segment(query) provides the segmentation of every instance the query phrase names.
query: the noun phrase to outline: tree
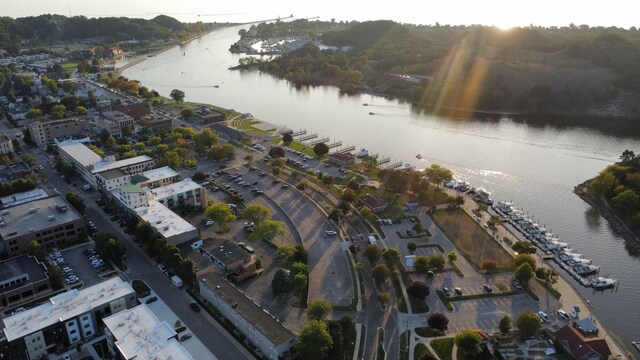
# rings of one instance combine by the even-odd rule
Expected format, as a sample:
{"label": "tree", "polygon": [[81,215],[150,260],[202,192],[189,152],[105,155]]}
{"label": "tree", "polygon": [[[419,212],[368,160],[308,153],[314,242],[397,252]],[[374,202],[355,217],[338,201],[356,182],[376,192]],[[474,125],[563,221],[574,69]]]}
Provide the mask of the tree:
{"label": "tree", "polygon": [[446,181],[450,181],[453,177],[452,171],[437,164],[432,164],[429,168],[424,171],[429,180],[436,184],[438,188],[442,183]]}
{"label": "tree", "polygon": [[439,254],[437,254],[429,257],[429,266],[436,271],[442,271],[444,268],[446,262],[444,256]]}
{"label": "tree", "polygon": [[356,198],[356,194],[355,193],[352,189],[346,187],[342,194],[341,199],[343,201],[347,203],[351,203],[355,202]]}
{"label": "tree", "polygon": [[194,110],[190,108],[183,108],[180,113],[182,118],[186,120],[187,120],[193,116],[194,114]]}
{"label": "tree", "polygon": [[291,291],[292,287],[289,277],[284,269],[278,269],[274,275],[274,277],[271,283],[271,287],[276,294],[283,293]]}
{"label": "tree", "polygon": [[389,268],[384,264],[378,264],[372,268],[372,276],[375,281],[379,284],[383,284],[384,283],[390,278],[391,274]]}
{"label": "tree", "polygon": [[531,244],[530,242],[526,241],[519,241],[521,240],[517,241],[512,245],[512,249],[516,252],[520,254],[534,254],[537,252],[536,247]]}
{"label": "tree", "polygon": [[632,162],[636,157],[634,152],[630,150],[626,149],[622,154],[620,157],[621,162],[627,164]]}
{"label": "tree", "polygon": [[448,257],[449,262],[455,262],[457,260],[458,256],[456,252],[454,251],[452,251],[447,254],[447,259]]}
{"label": "tree", "polygon": [[204,154],[206,149],[218,143],[219,139],[218,135],[209,128],[205,128],[193,136],[193,140],[195,144],[195,148],[200,154]]}
{"label": "tree", "polygon": [[427,322],[428,326],[433,329],[435,329],[445,332],[448,328],[449,319],[443,313],[439,312],[435,312],[428,317]]}
{"label": "tree", "polygon": [[362,207],[362,209],[360,211],[361,216],[366,220],[368,221],[372,221],[373,219],[373,213],[371,209],[367,207]]}
{"label": "tree", "polygon": [[420,281],[416,281],[407,287],[407,293],[411,296],[418,299],[423,300],[430,294],[429,288],[424,282]]}
{"label": "tree", "polygon": [[51,282],[52,287],[56,290],[61,288],[64,286],[62,269],[58,266],[54,264],[47,266],[47,270],[48,276]]}
{"label": "tree", "polygon": [[327,316],[328,316],[332,309],[332,305],[326,300],[322,299],[318,299],[311,302],[307,305],[307,309],[305,311],[308,320],[325,320]]}
{"label": "tree", "polygon": [[246,207],[241,213],[242,217],[248,221],[253,222],[258,225],[264,221],[270,218],[271,214],[270,215],[270,210],[266,207],[262,205],[258,204],[251,204]]}
{"label": "tree", "polygon": [[407,247],[408,251],[412,253],[416,251],[417,247],[417,244],[414,242],[409,242],[407,245]]}
{"label": "tree", "polygon": [[51,117],[54,119],[60,119],[64,117],[66,111],[66,107],[64,105],[60,104],[56,105],[51,108]]}
{"label": "tree", "polygon": [[380,292],[378,295],[378,301],[382,304],[389,304],[391,300],[391,294],[388,292]]}
{"label": "tree", "polygon": [[325,321],[313,320],[307,323],[303,328],[295,343],[294,348],[300,359],[321,360],[326,359],[328,351],[333,344],[331,336],[328,331]]}
{"label": "tree", "polygon": [[293,263],[296,252],[296,247],[290,244],[283,244],[278,246],[276,250],[275,255],[276,262],[280,267],[287,268]]}
{"label": "tree", "polygon": [[283,235],[286,233],[284,223],[280,221],[272,220],[266,220],[254,227],[254,231],[249,235],[249,239],[254,240],[261,240],[272,241],[275,237],[279,235]]}
{"label": "tree", "polygon": [[455,198],[454,202],[457,207],[462,207],[460,206],[464,205],[465,201],[464,197],[461,195],[457,195]]}
{"label": "tree", "polygon": [[25,153],[27,154],[22,155],[22,159],[24,163],[29,164],[27,165],[32,166],[35,164],[36,160],[35,156],[29,153]]}
{"label": "tree", "polygon": [[414,268],[417,273],[427,273],[431,268],[429,262],[429,256],[419,255],[415,257],[414,262]]}
{"label": "tree", "polygon": [[382,254],[382,249],[377,245],[370,245],[365,249],[364,254],[370,262],[370,263],[374,263],[378,261],[381,258]]}
{"label": "tree", "polygon": [[640,197],[633,190],[627,189],[614,196],[611,200],[612,205],[621,211],[627,213],[629,213],[637,211],[640,204]]}
{"label": "tree", "polygon": [[517,267],[514,273],[514,276],[519,282],[528,287],[529,280],[532,278],[533,274],[533,270],[529,264],[525,262],[521,264],[521,265]]}
{"label": "tree", "polygon": [[37,258],[40,262],[44,260],[44,252],[40,243],[39,244],[36,240],[32,240],[30,244],[27,253]]}
{"label": "tree", "polygon": [[514,265],[516,268],[518,267],[525,262],[529,264],[532,270],[535,270],[536,266],[536,262],[535,258],[531,255],[527,254],[518,254],[514,259]]}
{"label": "tree", "polygon": [[283,134],[282,140],[284,144],[288,145],[294,141],[292,134],[290,132]]}
{"label": "tree", "polygon": [[205,214],[206,218],[210,219],[217,223],[222,231],[228,231],[228,223],[236,220],[236,217],[233,213],[231,209],[227,204],[221,203],[216,203],[214,202],[209,204],[205,210]]}
{"label": "tree", "polygon": [[476,330],[468,329],[464,329],[458,333],[455,337],[455,343],[458,347],[465,355],[467,359],[480,352],[479,344],[482,339],[480,335]]}
{"label": "tree", "polygon": [[299,297],[300,297],[303,292],[307,289],[308,281],[308,274],[304,273],[296,273],[291,280],[292,290],[295,295]]}
{"label": "tree", "polygon": [[25,115],[27,119],[32,119],[39,118],[43,116],[43,113],[41,109],[34,108],[34,109],[29,110]]}
{"label": "tree", "polygon": [[526,311],[521,313],[520,313],[516,319],[516,325],[522,337],[525,338],[536,336],[542,325],[539,318],[537,314],[531,311]]}
{"label": "tree", "polygon": [[395,268],[396,265],[400,264],[401,260],[401,255],[398,249],[394,248],[388,248],[383,251],[382,256],[384,260],[390,268]]}
{"label": "tree", "polygon": [[83,200],[75,193],[67,193],[66,195],[66,199],[70,204],[80,215],[84,215],[85,210],[86,206]]}
{"label": "tree", "polygon": [[270,157],[275,159],[277,158],[281,158],[285,157],[285,152],[283,148],[279,146],[273,146],[269,149],[269,153],[268,151]]}
{"label": "tree", "polygon": [[505,316],[501,318],[499,322],[499,326],[498,326],[501,333],[501,334],[506,335],[511,331],[512,327],[512,323],[511,318],[507,315],[505,315]]}
{"label": "tree", "polygon": [[329,146],[325,143],[322,142],[315,145],[314,144],[313,150],[315,154],[319,157],[321,157],[325,155],[330,151]]}
{"label": "tree", "polygon": [[492,259],[486,259],[481,262],[481,269],[488,273],[494,273],[497,271],[498,265],[496,260]]}
{"label": "tree", "polygon": [[170,94],[170,96],[174,101],[178,103],[182,103],[184,101],[185,93],[182,91],[177,89],[173,89]]}

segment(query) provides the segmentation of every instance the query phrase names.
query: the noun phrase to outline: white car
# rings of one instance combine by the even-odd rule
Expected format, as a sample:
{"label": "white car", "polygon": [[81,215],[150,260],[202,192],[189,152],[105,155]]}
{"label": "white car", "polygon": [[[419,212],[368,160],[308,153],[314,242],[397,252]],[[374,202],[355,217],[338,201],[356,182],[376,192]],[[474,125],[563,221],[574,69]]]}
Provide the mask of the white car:
{"label": "white car", "polygon": [[326,232],[325,230],[325,235],[328,236],[332,236],[337,235],[337,232],[332,230],[327,230]]}
{"label": "white car", "polygon": [[53,191],[55,194],[60,194],[60,191],[56,188],[54,188]]}
{"label": "white car", "polygon": [[570,318],[569,316],[564,310],[560,309],[556,311],[559,317],[565,320],[569,320]]}
{"label": "white car", "polygon": [[214,225],[214,221],[212,220],[208,220],[205,222],[205,226],[210,226]]}
{"label": "white car", "polygon": [[550,319],[548,315],[543,311],[539,311],[538,314],[539,318],[540,316],[541,321],[545,323],[549,323],[550,321]]}

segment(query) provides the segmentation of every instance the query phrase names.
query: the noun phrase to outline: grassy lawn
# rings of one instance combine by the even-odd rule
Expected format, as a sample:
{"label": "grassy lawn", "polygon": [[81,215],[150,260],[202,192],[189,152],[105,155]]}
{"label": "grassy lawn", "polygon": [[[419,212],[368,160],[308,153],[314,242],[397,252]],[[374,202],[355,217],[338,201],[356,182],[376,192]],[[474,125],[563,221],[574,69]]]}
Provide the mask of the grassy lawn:
{"label": "grassy lawn", "polygon": [[233,121],[233,125],[239,129],[251,135],[259,136],[270,135],[274,129],[268,130],[262,130],[252,126],[261,122],[252,118],[240,118],[242,119],[237,119]]}
{"label": "grassy lawn", "polygon": [[408,295],[412,310],[412,313],[424,313],[429,312],[430,308],[429,307],[425,300],[418,299]]}
{"label": "grassy lawn", "polygon": [[431,340],[431,345],[434,350],[438,356],[442,360],[452,360],[452,351],[454,343],[454,338],[445,338],[441,339]]}
{"label": "grassy lawn", "polygon": [[382,360],[386,359],[386,353],[384,349],[384,329],[380,328],[379,328],[377,333],[378,337],[377,346],[377,360]]}
{"label": "grassy lawn", "polygon": [[504,249],[478,224],[461,208],[450,210],[436,210],[432,215],[433,220],[458,250],[471,264],[476,270],[480,271],[482,261],[492,259],[496,261],[498,265],[498,271],[513,271],[513,259],[508,252]]}
{"label": "grassy lawn", "polygon": [[419,360],[425,355],[432,355],[431,353],[425,344],[420,343],[415,346],[414,353],[414,360]]}
{"label": "grassy lawn", "polygon": [[315,157],[315,153],[313,151],[313,147],[305,146],[307,145],[294,141],[288,147],[300,152]]}
{"label": "grassy lawn", "polygon": [[417,335],[424,337],[435,337],[442,336],[445,334],[442,331],[428,327],[419,327],[414,329]]}
{"label": "grassy lawn", "polygon": [[410,331],[406,331],[401,334],[400,339],[400,350],[399,359],[402,360],[408,360],[409,358],[409,350],[408,352],[409,339]]}
{"label": "grassy lawn", "polygon": [[77,69],[78,62],[66,62],[61,64],[65,72],[70,74],[75,70]]}
{"label": "grassy lawn", "polygon": [[396,276],[392,276],[392,280],[395,290],[397,306],[398,306],[398,310],[403,313],[407,313],[408,312],[407,305],[405,302],[399,282]]}

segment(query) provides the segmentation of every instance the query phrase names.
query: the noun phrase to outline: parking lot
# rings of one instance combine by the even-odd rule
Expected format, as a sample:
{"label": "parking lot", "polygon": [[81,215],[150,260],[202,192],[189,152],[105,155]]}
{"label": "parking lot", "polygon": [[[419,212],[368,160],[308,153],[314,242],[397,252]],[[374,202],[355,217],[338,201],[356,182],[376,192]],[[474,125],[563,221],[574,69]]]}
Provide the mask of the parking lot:
{"label": "parking lot", "polygon": [[[93,248],[93,242],[84,244],[72,248],[66,249],[60,252],[64,260],[63,267],[67,266],[72,270],[74,275],[78,278],[79,282],[82,282],[83,287],[91,286],[105,280],[100,277],[100,272],[96,270],[99,269],[108,272],[111,268],[106,265],[98,268],[93,267],[89,259],[83,253],[83,251]],[[77,281],[72,283],[68,283],[65,285],[77,285]]]}

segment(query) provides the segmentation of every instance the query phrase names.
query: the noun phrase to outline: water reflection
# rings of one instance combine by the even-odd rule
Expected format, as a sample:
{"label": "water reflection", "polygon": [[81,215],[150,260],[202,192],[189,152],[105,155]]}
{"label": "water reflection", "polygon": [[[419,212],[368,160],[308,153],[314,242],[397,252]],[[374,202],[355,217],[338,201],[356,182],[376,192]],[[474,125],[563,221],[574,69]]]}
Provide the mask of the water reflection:
{"label": "water reflection", "polygon": [[584,213],[585,217],[586,223],[590,230],[598,230],[600,227],[602,223],[602,218],[600,215],[599,211],[593,207],[588,207]]}

